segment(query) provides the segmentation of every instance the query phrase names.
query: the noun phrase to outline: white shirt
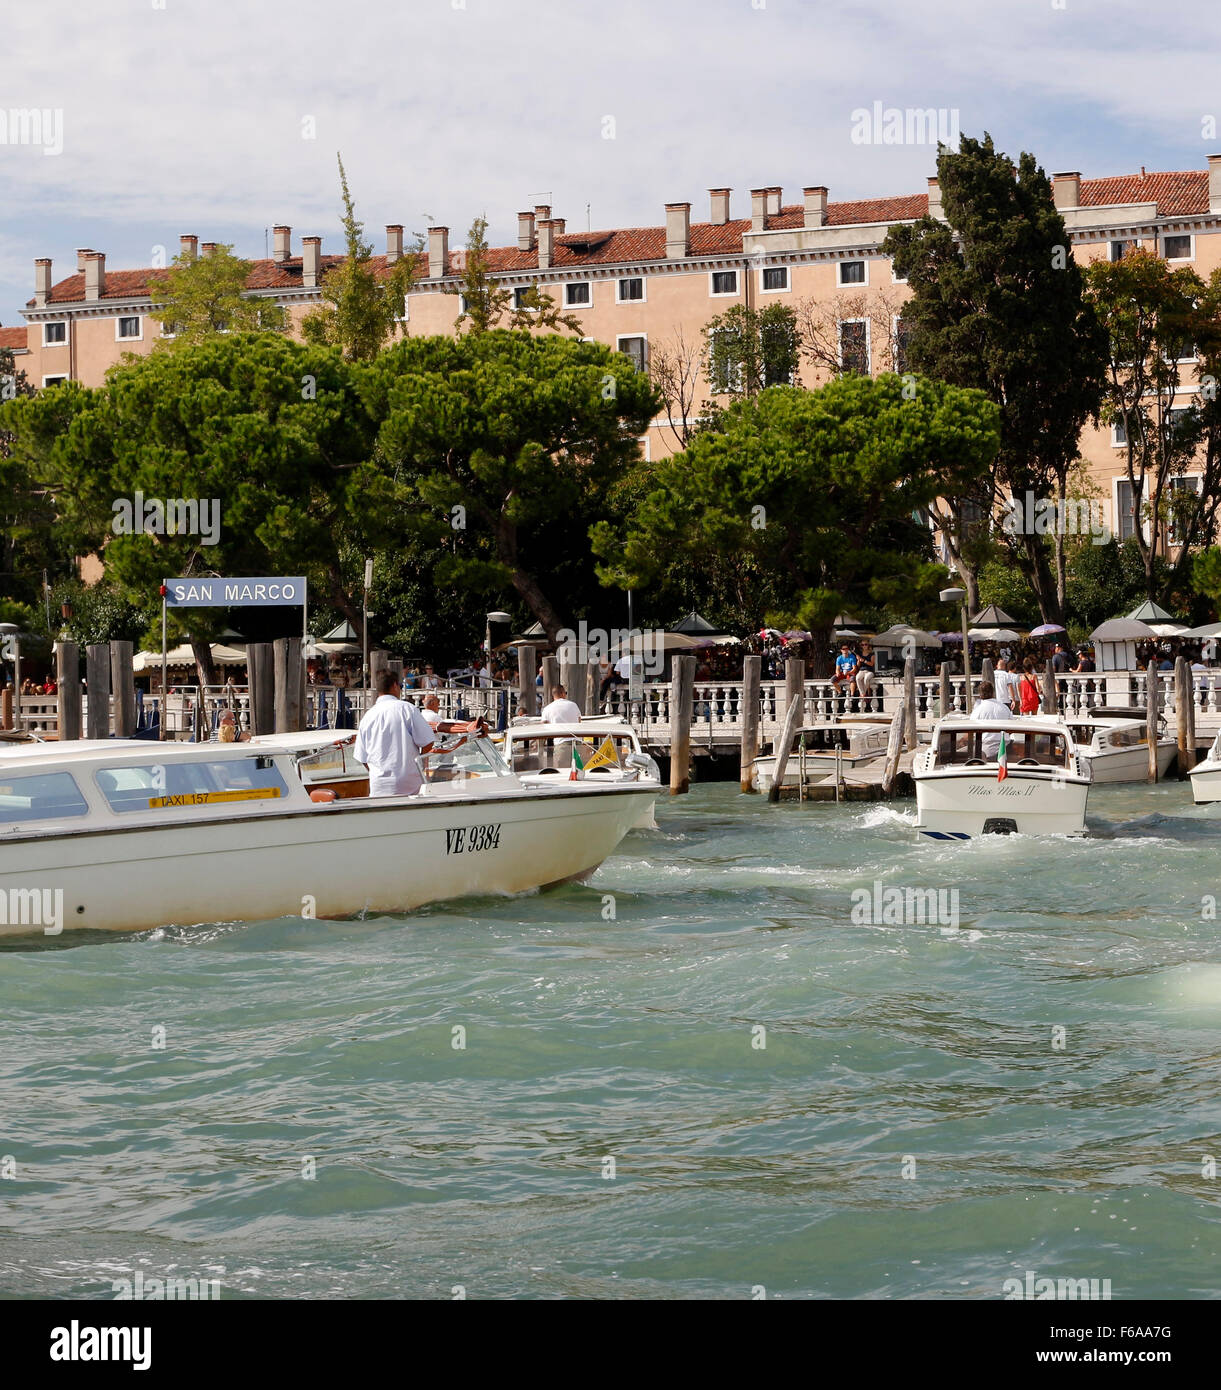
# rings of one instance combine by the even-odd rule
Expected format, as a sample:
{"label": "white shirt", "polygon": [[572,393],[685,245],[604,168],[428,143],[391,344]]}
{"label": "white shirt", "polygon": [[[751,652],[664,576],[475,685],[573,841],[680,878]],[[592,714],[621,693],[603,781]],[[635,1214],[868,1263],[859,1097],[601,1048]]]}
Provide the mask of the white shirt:
{"label": "white shirt", "polygon": [[629,655],[624,655],[614,664],[614,672],[621,678],[627,680],[631,677],[632,657]]}
{"label": "white shirt", "polygon": [[435,741],[435,733],[416,706],[384,693],[360,720],[354,747],[354,757],[370,769],[370,796],[415,795],[423,784],[415,758]]}
{"label": "white shirt", "polygon": [[556,698],[544,708],[541,715],[542,721],[557,724],[579,723],[581,719],[581,712],[579,706],[568,698]]}
{"label": "white shirt", "polygon": [[420,712],[423,718],[435,732],[438,723],[443,721],[444,716],[439,709],[433,710],[426,708],[421,708]]}
{"label": "white shirt", "polygon": [[[996,699],[978,700],[973,707],[970,717],[975,720],[1008,720],[1011,716],[1011,711]],[[982,745],[984,753],[990,760],[996,758],[999,753],[1001,734],[1000,730],[985,731],[982,737]]]}
{"label": "white shirt", "polygon": [[1002,703],[1008,702],[1011,709],[1020,703],[1018,689],[1019,677],[1007,670],[997,670],[993,678],[996,691],[996,701]]}

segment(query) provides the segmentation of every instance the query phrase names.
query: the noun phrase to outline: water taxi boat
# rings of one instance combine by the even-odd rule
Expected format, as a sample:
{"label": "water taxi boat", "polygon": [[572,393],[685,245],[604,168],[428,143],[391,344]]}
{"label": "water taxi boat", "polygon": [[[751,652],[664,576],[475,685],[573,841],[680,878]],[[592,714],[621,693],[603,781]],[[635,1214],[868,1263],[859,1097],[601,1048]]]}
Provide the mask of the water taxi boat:
{"label": "water taxi boat", "polygon": [[[643,748],[634,728],[617,717],[597,716],[574,723],[557,724],[529,718],[517,719],[501,734],[498,745],[511,771],[527,786],[556,788],[582,781],[611,784],[661,780],[657,763]],[[653,803],[649,804],[636,828],[656,828]]]}
{"label": "water taxi boat", "polygon": [[[1146,720],[1140,711],[1110,711],[1095,709],[1086,714],[1070,717],[1067,721],[1079,752],[1089,765],[1093,784],[1148,781],[1149,755]],[[1165,733],[1165,720],[1159,718],[1157,744],[1158,777],[1164,777],[1177,751],[1177,740]]]}
{"label": "water taxi boat", "polygon": [[[838,769],[845,774],[885,756],[890,732],[890,723],[860,719],[819,721],[805,725],[794,733],[782,783],[787,786],[811,785],[835,779]],[[778,750],[773,749],[772,753],[755,758],[752,763],[752,785],[755,791],[767,793],[774,784]]]}
{"label": "water taxi boat", "polygon": [[486,738],[464,735],[419,758],[424,786],[416,796],[370,798],[351,794],[347,741],[323,731],[271,736],[240,743],[160,743],[116,739],[0,746],[0,936],[48,929],[45,923],[15,920],[14,904],[62,902],[60,929],[135,931],[172,924],[265,920],[284,916],[343,917],[365,912],[396,912],[469,894],[514,894],[584,877],[596,869],[651,806],[661,787],[657,779],[564,781],[552,787],[524,785]]}
{"label": "water taxi boat", "polygon": [[[959,716],[937,721],[930,746],[917,752],[911,764],[917,799],[917,830],[936,840],[961,840],[987,834],[1064,835],[1084,832],[1090,768],[1076,745],[1070,727],[1058,717],[1019,717],[1008,720],[977,720]],[[1001,736],[1006,757],[1002,766],[999,754]]]}
{"label": "water taxi boat", "polygon": [[1207,757],[1190,770],[1193,800],[1197,804],[1206,804],[1221,801],[1221,731],[1214,740]]}

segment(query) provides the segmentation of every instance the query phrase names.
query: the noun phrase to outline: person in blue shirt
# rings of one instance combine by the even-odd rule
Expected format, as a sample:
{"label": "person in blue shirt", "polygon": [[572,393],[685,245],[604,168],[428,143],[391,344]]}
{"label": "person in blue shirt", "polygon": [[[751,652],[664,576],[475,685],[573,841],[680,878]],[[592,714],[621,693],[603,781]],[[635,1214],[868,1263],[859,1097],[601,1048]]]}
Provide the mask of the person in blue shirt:
{"label": "person in blue shirt", "polygon": [[845,641],[841,643],[840,655],[836,658],[835,671],[832,682],[833,687],[837,694],[843,694],[845,688],[850,689],[859,663],[858,659],[851,649],[850,643]]}

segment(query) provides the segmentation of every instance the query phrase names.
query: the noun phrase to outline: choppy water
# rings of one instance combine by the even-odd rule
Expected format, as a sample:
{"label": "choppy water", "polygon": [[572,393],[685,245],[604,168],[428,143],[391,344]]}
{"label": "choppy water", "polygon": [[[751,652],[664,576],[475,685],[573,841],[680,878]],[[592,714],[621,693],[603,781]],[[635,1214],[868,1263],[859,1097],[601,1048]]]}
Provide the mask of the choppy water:
{"label": "choppy water", "polygon": [[[1221,1286],[1221,1180],[1202,1176],[1204,1156],[1221,1159],[1221,927],[1201,907],[1221,886],[1221,817],[1195,808],[1178,783],[1093,791],[1090,840],[929,843],[914,838],[911,806],[770,806],[722,784],[659,807],[660,831],[632,834],[588,885],[510,901],[479,899],[390,920],[207,927],[0,951],[0,1154],[14,1157],[17,1176],[0,1184],[0,1296],[107,1296],[124,1275],[220,1278],[222,1296],[450,1297],[459,1284],[469,1296],[752,1296],[993,1297],[1010,1275],[1111,1278],[1114,1297],[1216,1297]],[[853,924],[851,892],[873,884],[958,889],[959,926]]]}

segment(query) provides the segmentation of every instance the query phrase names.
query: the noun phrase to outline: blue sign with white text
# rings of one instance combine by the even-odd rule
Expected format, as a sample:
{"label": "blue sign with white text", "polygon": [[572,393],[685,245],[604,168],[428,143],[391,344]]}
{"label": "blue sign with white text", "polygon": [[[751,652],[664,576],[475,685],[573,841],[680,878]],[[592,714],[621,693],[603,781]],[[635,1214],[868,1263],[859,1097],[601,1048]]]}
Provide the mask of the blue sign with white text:
{"label": "blue sign with white text", "polygon": [[306,602],[306,581],[304,577],[221,578],[217,577],[165,579],[167,607],[303,606]]}

